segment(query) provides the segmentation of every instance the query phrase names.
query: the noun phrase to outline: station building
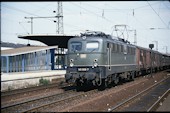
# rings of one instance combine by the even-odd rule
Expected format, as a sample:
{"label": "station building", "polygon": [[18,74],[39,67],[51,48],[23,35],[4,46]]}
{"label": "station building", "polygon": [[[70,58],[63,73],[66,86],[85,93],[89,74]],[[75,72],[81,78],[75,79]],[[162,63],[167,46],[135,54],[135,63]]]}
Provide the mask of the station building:
{"label": "station building", "polygon": [[54,81],[59,78],[64,78],[64,76],[66,72],[66,63],[67,43],[69,39],[75,37],[74,35],[66,35],[62,34],[50,35],[44,35],[38,34],[40,35],[26,35],[18,36],[18,38],[29,40],[39,41],[47,45],[48,46],[30,46],[18,48],[3,50],[1,50],[1,91],[5,91],[11,89],[17,89],[29,87],[33,85],[33,86],[37,86],[39,85],[39,81],[41,78],[49,80],[51,83],[54,79]]}
{"label": "station building", "polygon": [[31,40],[39,41],[47,45],[48,46],[30,46],[18,48],[3,50],[1,50],[1,73],[2,73],[23,72],[41,70],[62,70],[66,68],[65,62],[66,62],[65,56],[67,51],[67,43],[70,38],[75,37],[72,35],[63,35],[59,34],[55,35],[43,35],[39,34],[41,35],[26,35],[18,36],[18,38],[26,39]]}
{"label": "station building", "polygon": [[13,49],[1,50],[1,73],[21,72],[33,71],[40,70],[47,70],[64,69],[65,67],[64,57],[61,56],[61,55],[66,53],[64,52],[67,52],[57,46],[26,46],[28,47],[15,48]]}

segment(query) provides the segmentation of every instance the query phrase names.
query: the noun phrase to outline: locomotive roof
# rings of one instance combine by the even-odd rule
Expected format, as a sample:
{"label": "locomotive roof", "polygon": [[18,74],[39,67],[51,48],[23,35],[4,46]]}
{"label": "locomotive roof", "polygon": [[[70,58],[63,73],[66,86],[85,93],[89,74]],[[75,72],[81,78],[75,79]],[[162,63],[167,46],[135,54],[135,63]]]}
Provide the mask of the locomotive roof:
{"label": "locomotive roof", "polygon": [[125,39],[117,38],[117,37],[105,34],[106,35],[101,34],[103,35],[96,34],[98,35],[91,34],[93,35],[89,34],[87,35],[80,35],[82,36],[72,38],[72,40],[77,39],[75,40],[82,38],[87,37],[85,38],[91,39],[89,38],[93,39],[91,38],[95,39],[93,38],[99,39],[100,38],[104,40],[106,40],[112,43],[114,42],[115,44],[115,42],[120,44],[124,44],[132,47],[134,47],[136,46],[129,43],[131,42],[125,41],[123,40]]}

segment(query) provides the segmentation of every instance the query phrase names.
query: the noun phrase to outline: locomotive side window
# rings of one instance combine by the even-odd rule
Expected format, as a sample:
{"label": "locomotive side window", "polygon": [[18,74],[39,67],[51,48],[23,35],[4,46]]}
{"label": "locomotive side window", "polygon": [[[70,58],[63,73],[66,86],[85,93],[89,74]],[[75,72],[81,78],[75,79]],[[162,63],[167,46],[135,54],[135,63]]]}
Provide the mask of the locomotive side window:
{"label": "locomotive side window", "polygon": [[109,48],[109,43],[107,43],[107,48]]}
{"label": "locomotive side window", "polygon": [[129,54],[131,54],[131,47],[128,47],[129,50],[128,51]]}
{"label": "locomotive side window", "polygon": [[87,42],[86,45],[86,50],[89,51],[93,51],[98,50],[99,46],[99,43],[97,42]]}
{"label": "locomotive side window", "polygon": [[131,47],[127,47],[128,49],[127,53],[130,54],[131,54]]}
{"label": "locomotive side window", "polygon": [[136,49],[132,48],[132,54],[135,54],[135,50]]}
{"label": "locomotive side window", "polygon": [[124,53],[127,54],[127,47],[128,46],[124,45]]}
{"label": "locomotive side window", "polygon": [[116,52],[116,44],[113,43],[112,46],[112,52]]}
{"label": "locomotive side window", "polygon": [[117,52],[119,52],[120,51],[120,47],[117,43]]}
{"label": "locomotive side window", "polygon": [[121,45],[121,51],[123,54],[123,45]]}
{"label": "locomotive side window", "polygon": [[71,51],[81,51],[82,47],[82,43],[80,42],[72,42],[71,45]]}
{"label": "locomotive side window", "polygon": [[127,47],[128,49],[127,53],[130,54],[132,54],[132,47]]}
{"label": "locomotive side window", "polygon": [[132,54],[136,53],[135,52],[134,50],[136,49],[132,48]]}

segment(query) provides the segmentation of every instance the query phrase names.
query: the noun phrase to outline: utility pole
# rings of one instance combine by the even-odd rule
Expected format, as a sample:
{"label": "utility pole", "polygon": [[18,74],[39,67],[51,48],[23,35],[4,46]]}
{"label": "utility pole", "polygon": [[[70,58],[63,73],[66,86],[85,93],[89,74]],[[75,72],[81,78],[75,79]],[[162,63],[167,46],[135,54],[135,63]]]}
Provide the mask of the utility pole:
{"label": "utility pole", "polygon": [[154,44],[149,44],[149,47],[151,50],[150,54],[151,52],[150,56],[151,62],[150,60],[151,64],[151,78],[152,76],[152,48],[154,48]]}
{"label": "utility pole", "polygon": [[137,33],[136,35],[136,30],[127,30],[130,31],[134,31],[134,45],[137,45],[137,35],[136,37]]}
{"label": "utility pole", "polygon": [[137,33],[136,35],[136,30],[127,30],[129,31],[133,31],[134,33],[134,45],[137,45],[137,35],[136,37]]}
{"label": "utility pole", "polygon": [[137,45],[137,35],[136,37],[137,33],[136,35],[136,29],[134,32],[134,45]]}
{"label": "utility pole", "polygon": [[[25,17],[25,19],[31,19],[30,24],[31,22],[31,34],[33,34],[33,17]],[[29,42],[29,38],[28,40],[28,42],[27,46],[30,46]]]}
{"label": "utility pole", "polygon": [[[30,21],[31,25],[31,34],[33,34],[33,19],[44,18],[56,18],[56,16],[52,16],[50,17],[25,17],[25,19],[31,19],[31,23]],[[55,21],[54,20],[54,22],[55,22]]]}
{"label": "utility pole", "polygon": [[[25,28],[21,25],[23,24],[20,24],[24,22],[21,22],[18,23],[24,28],[25,31]],[[31,23],[31,21],[27,21],[27,22],[24,23]],[[28,40],[28,44],[26,45],[30,45],[29,42],[29,38]],[[28,31],[27,33],[29,34]],[[32,31],[31,30],[31,32],[32,32]]]}
{"label": "utility pole", "polygon": [[63,34],[64,33],[63,24],[63,15],[62,2],[59,2],[58,0],[57,5],[57,10],[52,12],[56,13],[56,22],[55,20],[56,24],[56,33],[59,34]]}
{"label": "utility pole", "polygon": [[33,34],[33,18],[35,17],[25,17],[25,19],[31,19],[31,34]]}

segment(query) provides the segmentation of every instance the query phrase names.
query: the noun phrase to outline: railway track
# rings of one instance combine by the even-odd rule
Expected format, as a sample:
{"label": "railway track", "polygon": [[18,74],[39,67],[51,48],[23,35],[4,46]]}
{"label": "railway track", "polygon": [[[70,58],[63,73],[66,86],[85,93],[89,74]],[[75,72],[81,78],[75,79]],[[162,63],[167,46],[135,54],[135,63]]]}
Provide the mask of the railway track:
{"label": "railway track", "polygon": [[67,96],[71,95],[73,92],[74,91],[66,91],[65,93],[55,94],[48,96],[38,98],[32,99],[30,99],[26,101],[20,102],[5,106],[1,106],[1,112],[11,112],[9,111],[14,112],[22,112],[22,111],[30,108],[31,107],[38,106],[39,104],[42,105],[41,103],[49,103],[49,101],[53,101],[53,100],[62,98],[64,95]]}
{"label": "railway track", "polygon": [[[154,84],[148,88],[131,97],[122,102],[117,105],[113,107],[108,108],[108,110],[106,111],[110,112],[117,111],[121,111],[119,110],[126,106],[128,106],[128,104],[129,104],[135,100],[135,99],[140,98],[144,95],[148,93],[151,89],[157,86],[169,78],[169,76],[166,78],[165,78],[162,80]],[[155,110],[156,107],[154,106],[157,106],[157,103],[153,104],[147,111],[151,111]]]}
{"label": "railway track", "polygon": [[7,113],[14,112],[12,113],[18,112],[16,113],[21,112],[31,112],[38,111],[42,109],[46,108],[50,106],[59,104],[69,101],[71,101],[78,98],[84,97],[86,94],[86,96],[96,92],[98,90],[94,90],[86,92],[78,92],[71,90],[72,91],[67,91],[63,93],[57,94],[52,95],[44,97],[33,99],[31,99],[27,101],[21,102],[6,106],[2,106],[1,108],[1,112],[6,113]]}
{"label": "railway track", "polygon": [[[70,94],[73,92],[71,90],[71,93],[68,91],[67,91],[60,95],[64,95],[63,96],[59,96],[60,94],[55,94],[58,95],[58,97],[56,95],[56,98],[58,98],[60,99],[54,99],[55,97],[54,95],[49,96],[40,98],[34,99],[27,101],[22,102],[13,104],[14,105],[5,106],[1,106],[1,112],[28,112],[41,111],[45,111],[42,109],[49,108],[51,107],[49,106],[55,106],[65,102],[68,102],[74,99],[80,98],[86,95],[86,96],[92,94],[96,90],[92,90],[92,91],[85,92],[84,91],[81,95],[80,92],[76,92],[76,93],[73,91],[74,94],[72,96],[66,95],[64,94]],[[112,110],[111,109],[110,107],[108,111]],[[61,97],[63,97],[63,98],[59,98]],[[135,78],[138,79],[140,78]],[[89,92],[93,92],[91,93]]]}
{"label": "railway track", "polygon": [[156,111],[160,105],[170,93],[170,89],[168,89],[155,103],[146,111],[149,112]]}
{"label": "railway track", "polygon": [[[5,106],[2,106],[1,109],[2,112],[11,112],[9,111],[14,112],[31,112],[38,111],[45,108],[46,107],[47,107],[51,106],[56,105],[63,102],[70,101],[77,98],[83,97],[85,94],[86,96],[91,94],[97,91],[97,89],[90,91],[89,91],[86,93],[84,93],[80,94],[79,92],[75,92],[73,91],[74,89],[70,91],[70,90],[67,91],[62,94],[56,94],[49,96],[38,98],[32,99],[25,101],[20,102]],[[64,96],[68,97],[63,99],[59,98],[59,100],[58,97],[63,97],[61,96],[66,97]],[[72,96],[68,96],[71,95],[72,95],[72,93],[76,94]],[[68,95],[66,94],[70,94],[69,95]],[[57,99],[53,99],[56,98],[57,98]]]}

